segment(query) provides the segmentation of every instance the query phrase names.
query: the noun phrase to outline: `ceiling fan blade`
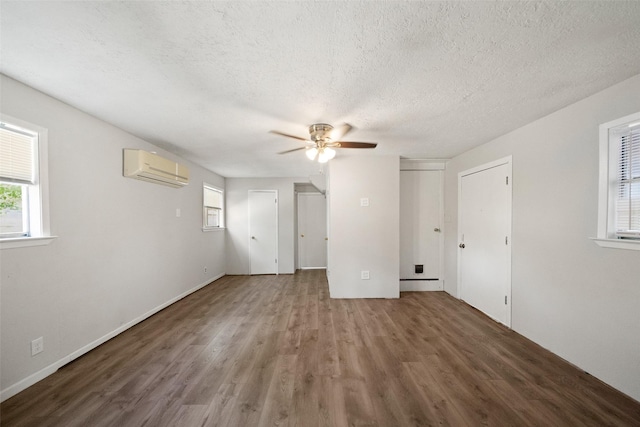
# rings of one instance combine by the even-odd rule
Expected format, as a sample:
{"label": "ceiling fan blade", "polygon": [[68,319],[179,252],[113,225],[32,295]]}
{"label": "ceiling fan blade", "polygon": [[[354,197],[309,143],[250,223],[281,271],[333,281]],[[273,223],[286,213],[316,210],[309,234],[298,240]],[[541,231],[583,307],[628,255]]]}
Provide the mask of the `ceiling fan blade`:
{"label": "ceiling fan blade", "polygon": [[377,145],[377,143],[354,142],[349,142],[341,141],[339,143],[339,147],[342,148],[375,148]]}
{"label": "ceiling fan blade", "polygon": [[292,152],[298,151],[301,150],[308,148],[306,147],[301,147],[297,148],[277,153],[280,154],[286,154]]}
{"label": "ceiling fan blade", "polygon": [[309,142],[309,139],[304,138],[292,135],[277,131],[273,130],[272,130],[268,132],[275,134],[291,138],[307,142]]}
{"label": "ceiling fan blade", "polygon": [[343,138],[350,132],[354,129],[351,125],[347,123],[343,123],[339,128],[335,129],[334,129],[332,137],[333,141],[338,141]]}

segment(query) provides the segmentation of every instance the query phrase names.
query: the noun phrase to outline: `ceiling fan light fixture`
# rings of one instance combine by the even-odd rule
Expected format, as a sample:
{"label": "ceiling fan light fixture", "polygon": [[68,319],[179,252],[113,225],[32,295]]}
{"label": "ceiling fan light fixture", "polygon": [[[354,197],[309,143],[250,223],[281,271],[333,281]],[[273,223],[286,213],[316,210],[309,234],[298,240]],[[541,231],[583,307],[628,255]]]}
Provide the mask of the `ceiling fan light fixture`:
{"label": "ceiling fan light fixture", "polygon": [[311,147],[306,150],[305,153],[308,158],[313,161],[316,157],[318,153],[318,149],[315,147]]}
{"label": "ceiling fan light fixture", "polygon": [[334,158],[336,154],[335,150],[329,147],[324,147],[319,150],[318,158],[318,162],[321,163],[325,163]]}

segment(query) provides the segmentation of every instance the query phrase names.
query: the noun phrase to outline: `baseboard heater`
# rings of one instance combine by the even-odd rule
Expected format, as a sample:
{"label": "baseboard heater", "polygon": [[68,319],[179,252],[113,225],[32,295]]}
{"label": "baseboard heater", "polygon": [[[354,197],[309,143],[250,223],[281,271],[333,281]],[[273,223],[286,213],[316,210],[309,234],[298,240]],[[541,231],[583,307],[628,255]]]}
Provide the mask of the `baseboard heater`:
{"label": "baseboard heater", "polygon": [[411,278],[409,279],[398,279],[401,281],[437,281],[441,279],[436,278]]}

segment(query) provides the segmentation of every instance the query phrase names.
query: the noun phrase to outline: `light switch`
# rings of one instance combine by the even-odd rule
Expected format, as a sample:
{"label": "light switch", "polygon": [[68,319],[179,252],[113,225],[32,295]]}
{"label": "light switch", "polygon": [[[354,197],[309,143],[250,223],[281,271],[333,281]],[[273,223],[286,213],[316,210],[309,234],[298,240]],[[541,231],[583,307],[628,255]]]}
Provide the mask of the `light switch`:
{"label": "light switch", "polygon": [[369,205],[369,198],[361,198],[360,201],[360,206],[363,207],[368,207]]}
{"label": "light switch", "polygon": [[176,211],[176,217],[180,217],[181,216],[181,212],[180,208],[177,208]]}

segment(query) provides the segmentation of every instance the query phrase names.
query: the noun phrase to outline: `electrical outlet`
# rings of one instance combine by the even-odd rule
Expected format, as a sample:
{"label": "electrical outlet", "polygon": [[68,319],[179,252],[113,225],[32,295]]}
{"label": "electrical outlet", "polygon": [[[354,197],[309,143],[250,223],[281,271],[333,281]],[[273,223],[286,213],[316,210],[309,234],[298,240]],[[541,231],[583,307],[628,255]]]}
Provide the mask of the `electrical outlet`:
{"label": "electrical outlet", "polygon": [[31,342],[31,356],[34,356],[42,352],[43,352],[44,348],[43,337],[39,337]]}
{"label": "electrical outlet", "polygon": [[204,267],[204,273],[207,273],[207,267]]}
{"label": "electrical outlet", "polygon": [[365,270],[361,271],[361,279],[364,280],[369,280],[370,278],[370,272],[368,270]]}
{"label": "electrical outlet", "polygon": [[369,205],[369,198],[361,198],[360,201],[360,206],[363,207],[368,207]]}

